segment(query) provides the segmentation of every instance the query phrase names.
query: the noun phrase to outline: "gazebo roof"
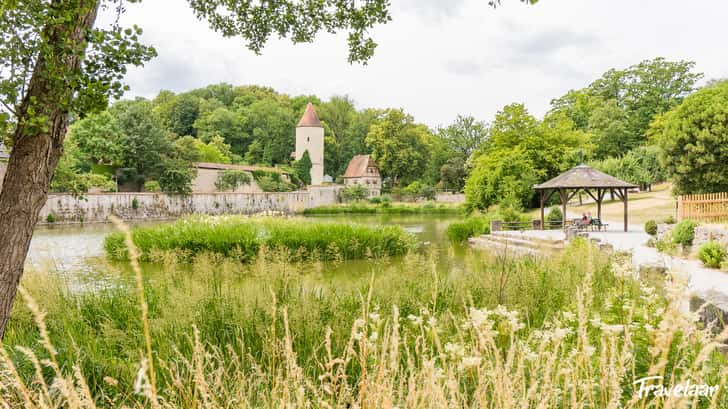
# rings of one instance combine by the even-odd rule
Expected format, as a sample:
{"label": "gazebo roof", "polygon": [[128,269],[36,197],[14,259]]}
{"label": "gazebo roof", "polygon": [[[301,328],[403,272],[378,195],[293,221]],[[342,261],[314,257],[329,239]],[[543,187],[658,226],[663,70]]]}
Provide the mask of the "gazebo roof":
{"label": "gazebo roof", "polygon": [[543,189],[552,189],[565,188],[569,189],[588,188],[633,188],[638,186],[626,182],[582,164],[575,167],[548,181],[538,185],[534,185],[534,189],[540,190]]}

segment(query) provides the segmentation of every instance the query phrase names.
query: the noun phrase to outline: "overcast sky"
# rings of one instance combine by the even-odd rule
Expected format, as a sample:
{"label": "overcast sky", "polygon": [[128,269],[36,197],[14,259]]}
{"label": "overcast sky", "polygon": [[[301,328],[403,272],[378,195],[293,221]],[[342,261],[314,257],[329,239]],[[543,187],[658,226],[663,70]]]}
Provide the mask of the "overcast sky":
{"label": "overcast sky", "polygon": [[697,70],[706,74],[706,79],[728,76],[728,50],[724,44],[728,34],[728,2],[717,0],[692,1],[660,0],[543,0],[529,7],[515,0],[506,0],[497,11],[487,6],[487,0],[392,0],[392,22],[375,29],[372,34],[379,45],[368,66],[347,64],[346,35],[320,34],[314,44],[291,45],[287,40],[272,39],[260,57],[249,51],[240,40],[223,38],[208,28],[206,22],[197,21],[183,0],[148,0],[138,5],[130,5],[123,21],[140,25],[144,30],[143,42],[156,46],[159,56],[144,67],[131,69],[126,79],[131,87],[130,96],[154,97],[161,88],[180,92],[218,82],[265,85],[289,94],[314,94],[327,100],[332,95],[348,94],[359,107],[400,107],[432,127],[451,122],[457,114],[471,114],[480,119],[490,121],[497,110],[510,102],[524,102],[531,112],[539,116],[548,109],[550,99],[561,95],[570,89],[583,87],[609,68],[623,68],[642,60],[659,56],[696,61]]}

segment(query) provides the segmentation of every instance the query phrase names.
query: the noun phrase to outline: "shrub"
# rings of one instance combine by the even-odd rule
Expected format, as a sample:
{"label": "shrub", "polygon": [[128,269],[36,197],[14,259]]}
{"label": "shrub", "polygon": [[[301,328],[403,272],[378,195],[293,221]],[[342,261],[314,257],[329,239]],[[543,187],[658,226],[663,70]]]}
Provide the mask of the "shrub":
{"label": "shrub", "polygon": [[161,191],[161,187],[158,181],[151,180],[144,183],[144,191],[149,192],[159,192]]}
{"label": "shrub", "polygon": [[650,235],[651,236],[655,236],[657,233],[657,228],[658,230],[657,224],[655,220],[648,220],[645,224],[644,228],[646,233]]}
{"label": "shrub", "polygon": [[135,210],[139,208],[139,202],[137,197],[134,197],[132,200],[131,204],[132,208],[133,209]]}
{"label": "shrub", "polygon": [[49,213],[46,218],[47,223],[55,223],[56,219],[55,215],[53,213]]}
{"label": "shrub", "polygon": [[658,251],[667,254],[673,254],[676,249],[676,244],[672,236],[666,235],[661,239],[656,241],[655,246]]}
{"label": "shrub", "polygon": [[719,243],[715,241],[709,241],[702,245],[699,250],[698,254],[698,258],[702,261],[705,266],[712,268],[719,268],[725,259],[726,257],[726,251],[724,247]]}
{"label": "shrub", "polygon": [[428,200],[435,200],[436,192],[434,187],[423,183],[419,181],[415,181],[410,184],[401,191],[404,196],[411,200],[416,200],[421,198]]}
{"label": "shrub", "polygon": [[691,245],[694,239],[694,231],[697,223],[691,220],[683,220],[674,227],[673,234],[673,241],[677,244],[681,244],[686,246]]}
{"label": "shrub", "polygon": [[447,233],[448,237],[451,241],[460,243],[465,242],[468,238],[484,234],[490,234],[490,225],[491,217],[484,215],[478,215],[476,216],[472,216],[460,222],[455,222],[450,224],[447,229]]}
{"label": "shrub", "polygon": [[342,191],[341,196],[344,202],[352,202],[361,201],[366,199],[369,193],[368,189],[365,186],[356,184],[345,187]]}
{"label": "shrub", "polygon": [[382,200],[380,196],[374,196],[369,199],[369,202],[373,204],[379,204],[383,201]]}
{"label": "shrub", "polygon": [[554,206],[552,207],[551,207],[547,216],[546,219],[547,222],[558,223],[562,223],[563,221],[563,214],[561,210],[558,206]]}
{"label": "shrub", "polygon": [[676,222],[674,216],[670,215],[664,219],[664,223],[669,224],[675,224]]}
{"label": "shrub", "polygon": [[252,178],[249,173],[245,171],[233,170],[226,170],[219,174],[215,182],[216,189],[220,191],[233,190],[233,191],[240,186],[251,184]]}
{"label": "shrub", "polygon": [[391,195],[387,194],[385,194],[381,196],[381,200],[382,204],[391,204],[392,200],[392,199]]}

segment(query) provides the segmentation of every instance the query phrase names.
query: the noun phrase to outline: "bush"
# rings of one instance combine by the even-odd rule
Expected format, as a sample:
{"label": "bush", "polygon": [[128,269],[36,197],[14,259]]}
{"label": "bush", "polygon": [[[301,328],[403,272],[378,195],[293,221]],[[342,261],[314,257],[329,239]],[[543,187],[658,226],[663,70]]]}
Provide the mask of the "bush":
{"label": "bush", "polygon": [[655,246],[658,251],[663,253],[672,255],[676,249],[676,244],[672,237],[666,234],[662,239],[655,241]]}
{"label": "bush", "polygon": [[547,216],[546,219],[547,222],[556,223],[562,223],[563,221],[563,214],[561,210],[558,206],[554,206],[552,207],[551,207]]}
{"label": "bush", "polygon": [[342,200],[345,202],[355,202],[365,200],[369,194],[368,190],[365,186],[357,184],[353,184],[343,189],[341,193]]}
{"label": "bush", "polygon": [[715,268],[719,268],[722,264],[726,257],[726,251],[724,247],[719,243],[715,241],[709,241],[701,246],[698,253],[698,257],[703,263],[706,267]]}
{"label": "bush", "polygon": [[392,199],[391,195],[387,194],[385,194],[381,196],[381,200],[382,204],[387,205],[391,204],[392,200]]}
{"label": "bush", "polygon": [[375,204],[380,204],[382,201],[380,196],[375,196],[369,199],[369,201],[370,203]]}
{"label": "bush", "polygon": [[675,224],[676,222],[674,216],[670,215],[664,219],[664,223],[667,224]]}
{"label": "bush", "polygon": [[411,200],[416,200],[421,198],[428,200],[434,200],[436,195],[435,187],[428,185],[424,184],[419,181],[415,181],[410,184],[406,187],[401,190],[402,194],[407,198]]}
{"label": "bush", "polygon": [[655,236],[657,233],[658,228],[655,220],[648,220],[645,224],[644,228],[646,233],[650,235],[651,236]]}
{"label": "bush", "polygon": [[131,204],[132,208],[133,209],[135,210],[139,208],[139,202],[136,196],[132,200]]}
{"label": "bush", "polygon": [[161,187],[158,181],[151,180],[144,183],[144,191],[149,192],[159,192],[161,191]]}
{"label": "bush", "polygon": [[681,244],[685,246],[692,245],[694,238],[694,231],[697,223],[691,220],[683,220],[674,227],[673,234],[673,241],[677,244]]}
{"label": "bush", "polygon": [[215,186],[217,190],[222,191],[232,190],[233,191],[240,186],[251,184],[252,178],[249,173],[245,171],[233,170],[226,170],[219,174],[215,182]]}
{"label": "bush", "polygon": [[[414,237],[399,226],[369,226],[345,223],[333,223],[288,219],[254,219],[238,216],[199,216],[181,219],[173,223],[133,229],[132,234],[134,242],[139,248],[143,260],[149,260],[154,251],[177,251],[190,257],[207,252],[235,258],[245,262],[255,259],[262,247],[284,251],[300,259],[314,258],[324,260],[340,257],[345,260],[371,257],[397,256],[407,253],[414,243]],[[125,259],[127,256],[123,233],[114,233],[106,237],[104,244],[107,255],[113,259]]]}
{"label": "bush", "polygon": [[460,243],[465,242],[468,238],[490,233],[490,224],[491,218],[487,215],[470,216],[463,221],[451,223],[447,229],[447,234],[449,239],[454,242]]}
{"label": "bush", "polygon": [[46,219],[47,223],[55,223],[56,219],[55,215],[53,213],[49,213]]}

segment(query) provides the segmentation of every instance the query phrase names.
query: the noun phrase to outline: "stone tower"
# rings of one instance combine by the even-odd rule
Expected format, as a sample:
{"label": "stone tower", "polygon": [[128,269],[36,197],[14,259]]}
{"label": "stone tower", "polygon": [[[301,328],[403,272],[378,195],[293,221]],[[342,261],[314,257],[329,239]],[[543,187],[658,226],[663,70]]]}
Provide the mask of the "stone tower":
{"label": "stone tower", "polygon": [[318,185],[322,184],[324,173],[324,129],[317,115],[313,104],[309,102],[303,115],[296,128],[296,142],[295,159],[300,160],[304,152],[308,151],[312,163],[311,172],[311,185]]}

